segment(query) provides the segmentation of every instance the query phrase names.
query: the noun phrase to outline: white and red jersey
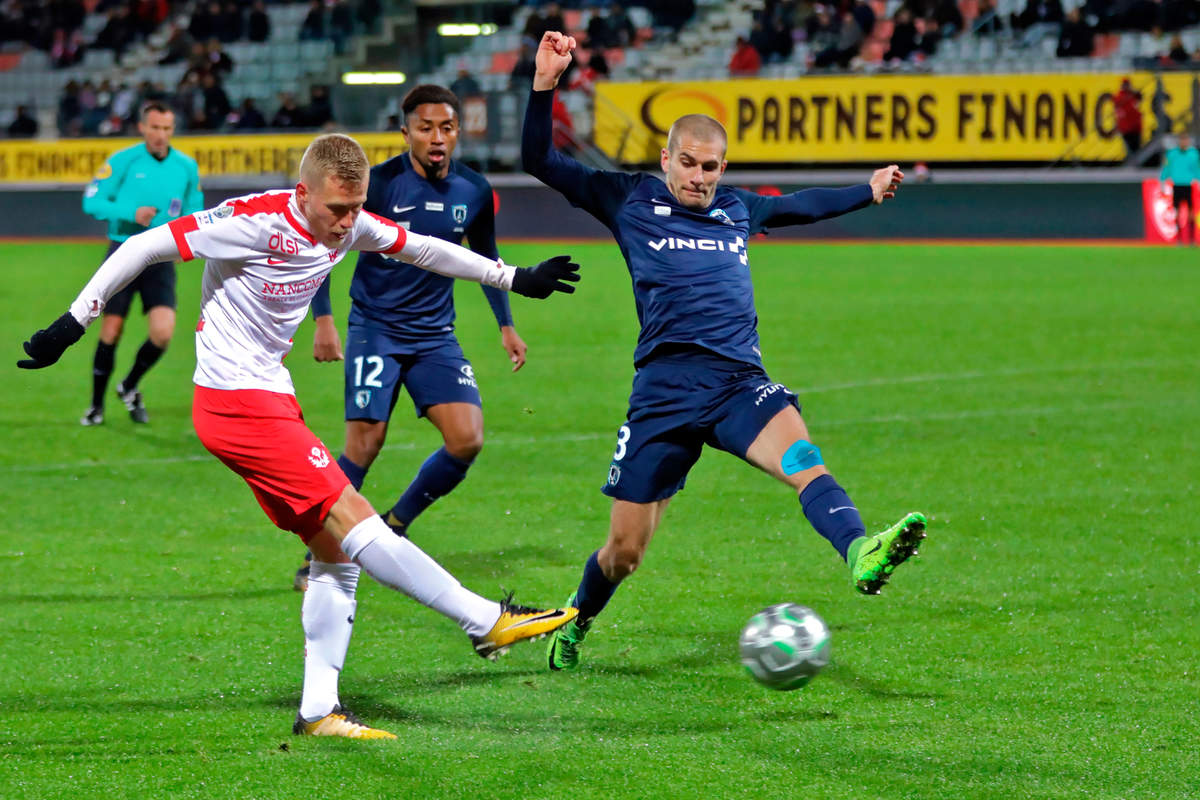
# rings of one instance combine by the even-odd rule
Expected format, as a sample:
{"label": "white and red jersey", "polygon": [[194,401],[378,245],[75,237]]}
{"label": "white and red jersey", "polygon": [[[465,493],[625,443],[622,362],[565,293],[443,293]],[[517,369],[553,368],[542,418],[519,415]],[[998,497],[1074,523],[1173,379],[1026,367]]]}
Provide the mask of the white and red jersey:
{"label": "white and red jersey", "polygon": [[175,220],[169,226],[182,259],[204,258],[206,262],[203,278],[200,318],[196,330],[197,367],[193,378],[197,385],[217,389],[261,389],[289,394],[294,392],[291,377],[281,362],[291,349],[293,335],[307,314],[310,301],[331,270],[351,249],[397,254],[405,245],[407,233],[393,222],[362,212],[337,250],[318,242],[304,224],[292,191],[278,191],[232,199],[215,208]]}
{"label": "white and red jersey", "polygon": [[468,279],[504,290],[511,289],[515,268],[440,239],[406,231],[395,223],[364,211],[358,214],[354,226],[335,250],[318,242],[307,227],[290,189],[236,198],[129,238],[103,263],[70,306],[70,313],[85,327],[100,316],[108,300],[149,265],[178,256],[184,260],[205,258],[201,312],[196,334],[197,366],[193,380],[199,386],[221,390],[254,389],[293,394],[293,384],[281,361],[291,349],[293,335],[305,317],[313,295],[332,269],[351,249],[399,255],[403,261],[450,277]]}

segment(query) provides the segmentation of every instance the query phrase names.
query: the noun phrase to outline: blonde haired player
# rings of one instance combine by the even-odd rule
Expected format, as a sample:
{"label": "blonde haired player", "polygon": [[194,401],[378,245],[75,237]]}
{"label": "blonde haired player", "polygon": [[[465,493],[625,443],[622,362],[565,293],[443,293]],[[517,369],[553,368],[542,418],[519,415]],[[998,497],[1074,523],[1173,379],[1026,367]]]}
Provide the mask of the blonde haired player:
{"label": "blonde haired player", "polygon": [[485,599],[471,592],[410,541],[396,536],[349,482],[322,442],[305,426],[289,374],[282,361],[316,291],[336,264],[352,249],[394,254],[422,268],[543,299],[556,291],[572,293],[578,267],[562,255],[531,268],[515,268],[437,239],[409,232],[394,223],[361,211],[368,187],[368,161],[360,145],[347,135],[333,134],[317,137],[305,151],[296,188],[241,197],[129,238],[100,267],[64,315],[26,341],[23,368],[49,367],[102,314],[105,302],[150,264],[176,258],[205,258],[200,319],[197,326],[193,423],[203,445],[247,482],[265,512],[279,528],[297,533],[315,555],[301,611],[306,644],[304,690],[294,730],[297,734],[394,739],[391,733],[363,725],[339,704],[337,683],[351,635],[360,567],[382,583],[453,619],[470,637],[478,654],[493,659],[517,641],[543,636],[575,618],[575,609],[539,610]]}

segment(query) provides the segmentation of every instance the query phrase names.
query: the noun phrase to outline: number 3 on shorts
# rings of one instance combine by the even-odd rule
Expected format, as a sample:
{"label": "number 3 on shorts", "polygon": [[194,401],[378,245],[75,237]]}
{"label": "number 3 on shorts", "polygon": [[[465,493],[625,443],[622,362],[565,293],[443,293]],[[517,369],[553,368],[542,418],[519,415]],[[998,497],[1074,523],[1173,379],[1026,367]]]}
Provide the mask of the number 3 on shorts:
{"label": "number 3 on shorts", "polygon": [[623,425],[619,430],[617,440],[617,446],[613,458],[614,461],[620,461],[626,453],[626,446],[632,434],[628,425]]}

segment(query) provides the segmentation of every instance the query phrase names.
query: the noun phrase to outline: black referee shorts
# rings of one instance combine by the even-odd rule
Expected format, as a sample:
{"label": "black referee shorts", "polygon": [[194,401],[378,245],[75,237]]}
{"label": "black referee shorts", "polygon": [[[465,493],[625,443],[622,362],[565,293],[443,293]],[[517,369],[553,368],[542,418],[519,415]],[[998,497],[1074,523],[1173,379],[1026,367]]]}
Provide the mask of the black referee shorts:
{"label": "black referee shorts", "polygon": [[[140,294],[142,302],[142,311],[145,315],[152,307],[165,306],[175,310],[177,304],[176,297],[176,274],[174,261],[153,263],[127,286],[111,298],[104,307],[103,314],[114,315],[127,318],[135,293]],[[121,245],[117,242],[111,242],[106,258]]]}

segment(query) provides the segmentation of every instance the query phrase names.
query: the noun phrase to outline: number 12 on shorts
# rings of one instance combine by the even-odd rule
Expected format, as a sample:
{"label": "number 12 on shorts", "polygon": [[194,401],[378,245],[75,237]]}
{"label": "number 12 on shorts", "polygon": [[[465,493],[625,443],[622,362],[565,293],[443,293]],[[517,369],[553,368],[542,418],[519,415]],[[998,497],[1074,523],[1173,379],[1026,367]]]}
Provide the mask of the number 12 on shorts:
{"label": "number 12 on shorts", "polygon": [[[379,378],[384,366],[382,357],[375,355],[370,356],[358,356],[354,358],[355,374],[355,386],[363,386],[377,388],[381,388],[382,384]],[[364,381],[363,369],[365,361],[368,371]]]}

